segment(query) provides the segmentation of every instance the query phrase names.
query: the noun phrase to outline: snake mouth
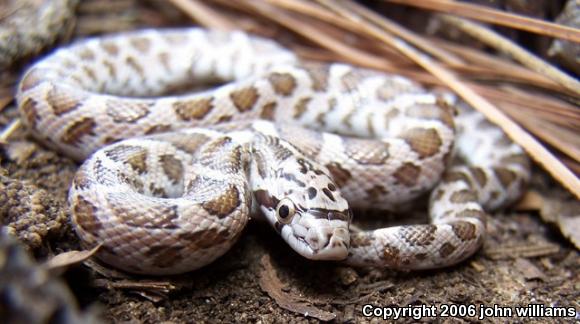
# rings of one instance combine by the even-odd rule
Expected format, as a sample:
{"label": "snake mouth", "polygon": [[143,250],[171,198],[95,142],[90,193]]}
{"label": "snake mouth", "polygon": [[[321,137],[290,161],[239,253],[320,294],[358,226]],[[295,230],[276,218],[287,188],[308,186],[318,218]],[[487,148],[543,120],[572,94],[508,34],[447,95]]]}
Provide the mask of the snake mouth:
{"label": "snake mouth", "polygon": [[343,211],[330,210],[319,208],[311,208],[307,210],[309,214],[318,219],[326,219],[330,221],[337,220],[348,222],[350,222],[352,217],[352,213],[350,209],[347,209]]}
{"label": "snake mouth", "polygon": [[291,247],[305,258],[313,260],[343,260],[347,257],[350,244],[350,237],[346,223],[345,226],[331,226],[314,228],[309,230],[306,236],[302,236],[290,233],[286,240]]}

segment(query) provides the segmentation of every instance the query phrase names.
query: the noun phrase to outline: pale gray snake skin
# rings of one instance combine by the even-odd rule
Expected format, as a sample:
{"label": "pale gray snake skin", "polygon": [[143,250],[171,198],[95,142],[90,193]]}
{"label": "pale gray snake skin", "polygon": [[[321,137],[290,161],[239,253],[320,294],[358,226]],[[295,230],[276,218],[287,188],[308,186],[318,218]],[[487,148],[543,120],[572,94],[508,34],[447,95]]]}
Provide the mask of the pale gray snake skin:
{"label": "pale gray snake skin", "polygon": [[[529,176],[529,161],[522,150],[479,114],[453,102],[450,95],[430,93],[408,79],[343,64],[300,63],[294,54],[273,42],[241,32],[224,32],[193,29],[145,30],[85,40],[59,50],[32,66],[21,80],[17,98],[23,121],[34,138],[80,161],[85,160],[71,186],[69,197],[74,228],[86,246],[102,245],[97,255],[102,261],[129,272],[156,275],[180,273],[200,268],[224,254],[237,240],[251,215],[265,219],[297,253],[314,260],[342,260],[353,265],[387,267],[397,269],[424,269],[450,266],[472,255],[484,243],[486,211],[498,208],[518,199]],[[431,190],[429,225],[408,225],[365,231],[350,230],[351,208],[399,209]],[[166,95],[193,83],[226,82],[194,94]],[[467,164],[450,167],[454,145]]]}

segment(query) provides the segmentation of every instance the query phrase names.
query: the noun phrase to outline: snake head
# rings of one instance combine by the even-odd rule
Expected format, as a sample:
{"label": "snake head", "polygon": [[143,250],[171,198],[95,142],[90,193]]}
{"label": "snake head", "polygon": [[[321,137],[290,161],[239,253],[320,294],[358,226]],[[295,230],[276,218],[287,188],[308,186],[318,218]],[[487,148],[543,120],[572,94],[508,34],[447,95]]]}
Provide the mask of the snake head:
{"label": "snake head", "polygon": [[269,188],[254,190],[254,198],[268,221],[291,247],[297,252],[308,259],[319,260],[344,260],[347,256],[350,243],[349,229],[352,213],[348,205],[330,176],[327,169],[315,162],[299,157],[286,160],[276,169],[275,174],[262,188]]}

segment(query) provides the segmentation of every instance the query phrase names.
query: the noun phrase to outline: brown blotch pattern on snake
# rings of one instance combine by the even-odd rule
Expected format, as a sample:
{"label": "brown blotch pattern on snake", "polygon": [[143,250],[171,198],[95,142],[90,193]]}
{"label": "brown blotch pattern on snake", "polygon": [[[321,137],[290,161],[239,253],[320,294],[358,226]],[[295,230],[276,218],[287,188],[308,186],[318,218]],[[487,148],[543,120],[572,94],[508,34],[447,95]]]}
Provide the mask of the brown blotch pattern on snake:
{"label": "brown blotch pattern on snake", "polygon": [[458,222],[451,225],[452,229],[456,236],[462,240],[463,241],[467,241],[472,240],[476,238],[476,226],[470,222],[466,222],[462,221],[464,222]]}
{"label": "brown blotch pattern on snake", "polygon": [[413,128],[405,131],[401,136],[418,155],[420,159],[422,159],[433,156],[440,152],[441,146],[443,142],[437,131],[431,128],[427,129],[423,128]]}
{"label": "brown blotch pattern on snake", "polygon": [[155,267],[162,268],[171,268],[176,264],[181,262],[183,258],[182,251],[187,248],[183,246],[174,245],[174,246],[153,245],[146,254],[148,256],[153,258],[151,262]]}
{"label": "brown blotch pattern on snake", "polygon": [[182,180],[184,172],[184,167],[181,161],[173,156],[174,155],[166,154],[161,156],[160,157],[160,162],[164,172],[171,181],[172,183],[177,184]]}
{"label": "brown blotch pattern on snake", "polygon": [[36,128],[36,125],[40,117],[39,116],[37,107],[38,105],[37,101],[31,98],[26,98],[22,104],[20,105],[20,109],[23,113],[27,124],[32,128]]}
{"label": "brown blotch pattern on snake", "polygon": [[222,194],[215,198],[209,200],[202,203],[202,207],[210,214],[216,216],[221,219],[229,216],[234,210],[240,206],[241,202],[239,198],[239,192],[237,188],[232,185],[228,185],[226,189],[222,191]]}
{"label": "brown blotch pattern on snake", "polygon": [[275,197],[270,195],[267,190],[261,190],[261,189],[253,192],[253,194],[256,200],[260,206],[264,206],[266,208],[272,210],[276,208],[279,202],[279,200]]}
{"label": "brown blotch pattern on snake", "polygon": [[95,71],[91,68],[87,66],[82,66],[82,68],[84,72],[85,75],[87,76],[95,83],[98,81],[97,78]]}
{"label": "brown blotch pattern on snake", "polygon": [[373,241],[370,236],[371,235],[353,235],[352,234],[350,243],[351,248],[355,248],[362,247],[371,246],[373,242]]}
{"label": "brown blotch pattern on snake", "polygon": [[178,137],[165,136],[164,134],[160,134],[161,139],[169,142],[180,150],[185,152],[189,154],[194,154],[206,143],[211,140],[207,135],[201,134],[189,134],[186,136],[176,136]]}
{"label": "brown blotch pattern on snake", "polygon": [[147,151],[144,147],[128,145],[117,145],[113,147],[108,149],[104,152],[107,157],[116,162],[122,162],[126,163],[132,167],[136,171],[141,174],[147,171],[146,158],[147,160]]}
{"label": "brown blotch pattern on snake", "polygon": [[89,49],[87,48],[85,49],[79,53],[79,56],[81,60],[89,61],[93,61],[95,58],[95,53]]}
{"label": "brown blotch pattern on snake", "polygon": [[125,162],[129,165],[140,174],[146,173],[147,169],[147,162],[146,164],[147,156],[147,152],[144,148],[142,150],[130,156]]}
{"label": "brown blotch pattern on snake", "polygon": [[63,91],[59,88],[54,86],[47,92],[46,100],[49,105],[55,114],[59,116],[76,109],[80,107],[82,102],[85,98],[81,96],[73,95]]}
{"label": "brown blotch pattern on snake", "polygon": [[145,173],[147,170],[147,150],[141,147],[124,145],[118,145],[107,151],[105,154],[114,161],[127,163],[132,169],[141,174]]}
{"label": "brown blotch pattern on snake", "polygon": [[64,131],[64,133],[61,139],[62,142],[71,145],[77,145],[81,143],[81,138],[87,135],[95,135],[94,130],[96,127],[96,123],[94,119],[89,117],[85,117],[76,121]]}
{"label": "brown blotch pattern on snake", "polygon": [[479,167],[469,167],[469,170],[471,174],[476,181],[479,185],[480,187],[484,187],[486,185],[487,181],[487,177],[484,171]]}
{"label": "brown blotch pattern on snake", "polygon": [[295,104],[294,109],[293,118],[297,119],[301,117],[307,110],[308,104],[313,99],[309,97],[305,97],[303,98],[302,98]]}
{"label": "brown blotch pattern on snake", "polygon": [[465,190],[454,191],[450,197],[450,201],[453,203],[462,204],[466,203],[471,202],[477,203],[477,196],[474,191],[463,189]]}
{"label": "brown blotch pattern on snake", "polygon": [[291,74],[287,73],[273,73],[268,76],[268,79],[274,90],[278,94],[284,96],[289,96],[293,93],[297,86],[297,83],[295,79]]}
{"label": "brown blotch pattern on snake", "polygon": [[262,108],[260,115],[260,118],[266,120],[274,120],[277,104],[275,101],[273,101],[263,105]]}
{"label": "brown blotch pattern on snake", "polygon": [[494,172],[502,186],[507,189],[511,184],[517,177],[515,173],[509,169],[498,167],[499,168],[494,168]]}
{"label": "brown blotch pattern on snake", "polygon": [[233,119],[233,115],[227,114],[226,114],[219,116],[217,119],[217,124],[224,123],[231,121]]}
{"label": "brown blotch pattern on snake", "polygon": [[387,189],[382,185],[380,184],[376,184],[378,185],[375,185],[371,188],[366,190],[367,195],[370,201],[374,201],[372,202],[378,201],[387,195],[388,193]]}
{"label": "brown blotch pattern on snake", "polygon": [[166,132],[170,130],[171,130],[171,126],[166,124],[157,124],[159,125],[154,125],[150,127],[145,130],[144,134],[147,135],[153,134]]}
{"label": "brown blotch pattern on snake", "polygon": [[454,129],[454,122],[453,115],[449,111],[449,110],[436,104],[416,104],[412,106],[405,109],[405,113],[408,117],[417,118],[428,120],[438,120],[442,122],[452,130]]}
{"label": "brown blotch pattern on snake", "polygon": [[341,77],[340,88],[341,92],[350,92],[355,89],[359,84],[361,80],[365,78],[368,74],[367,71],[360,71],[350,70]]}
{"label": "brown blotch pattern on snake", "polygon": [[446,258],[450,256],[457,248],[457,247],[452,244],[448,242],[446,242],[440,247],[439,251],[439,255],[443,258]]}
{"label": "brown blotch pattern on snake", "polygon": [[136,72],[138,73],[141,78],[144,78],[145,76],[145,71],[143,67],[143,66],[140,65],[135,58],[129,56],[129,57],[126,58],[125,63]]}
{"label": "brown blotch pattern on snake", "polygon": [[165,70],[165,71],[169,73],[171,72],[170,61],[170,57],[169,53],[165,52],[162,52],[158,54],[158,59]]}
{"label": "brown blotch pattern on snake", "polygon": [[528,157],[524,154],[512,154],[502,158],[500,162],[507,165],[508,164],[516,164],[523,168],[524,170],[528,170],[530,167],[530,161]]}
{"label": "brown blotch pattern on snake", "polygon": [[421,168],[411,163],[406,162],[396,170],[393,174],[394,178],[400,183],[408,187],[411,187],[415,185],[421,172]]}
{"label": "brown blotch pattern on snake", "polygon": [[210,228],[210,229],[188,233],[184,233],[179,236],[179,240],[184,240],[192,243],[192,245],[203,249],[214,247],[227,242],[231,242],[232,240],[231,234],[225,229]]}
{"label": "brown blotch pattern on snake", "polygon": [[208,98],[204,98],[192,99],[185,101],[177,101],[173,103],[173,108],[175,112],[181,120],[186,121],[191,121],[192,119],[199,120],[203,119],[213,108],[213,97]]}
{"label": "brown blotch pattern on snake", "polygon": [[330,70],[328,65],[314,64],[305,64],[306,70],[312,82],[312,90],[320,92],[326,91],[328,87],[328,82],[329,74]]}
{"label": "brown blotch pattern on snake", "polygon": [[102,64],[106,67],[111,80],[116,80],[117,76],[117,71],[115,65],[111,62],[107,60],[103,60]]}
{"label": "brown blotch pattern on snake", "polygon": [[459,171],[453,171],[449,172],[446,172],[442,181],[450,183],[451,182],[462,181],[471,186],[472,182],[469,176],[463,172]]}
{"label": "brown blotch pattern on snake", "polygon": [[100,43],[101,47],[105,50],[106,53],[113,57],[117,56],[120,51],[120,50],[117,44],[113,43],[115,42],[105,40]]}
{"label": "brown blotch pattern on snake", "polygon": [[[216,153],[229,146],[232,140],[231,137],[225,136],[213,140],[207,143],[200,152],[198,159],[198,162],[203,165],[209,167],[213,169],[230,168],[234,167],[234,170],[237,171],[237,165],[230,165],[232,156],[225,156],[227,157],[220,156],[218,160],[216,157]],[[239,161],[239,155],[237,159]],[[234,155],[234,159],[236,158]]]}
{"label": "brown blotch pattern on snake", "polygon": [[345,115],[341,120],[341,123],[345,125],[348,128],[352,129],[353,127],[352,123],[351,121],[357,110],[355,107],[352,107]]}
{"label": "brown blotch pattern on snake", "polygon": [[394,98],[398,96],[402,93],[414,93],[423,92],[423,90],[415,84],[399,82],[391,79],[386,79],[382,85],[377,88],[376,93],[377,98],[383,101],[389,101]]}
{"label": "brown blotch pattern on snake", "polygon": [[332,162],[325,165],[331,174],[334,181],[339,188],[343,187],[352,177],[351,173],[341,165],[336,162]]}
{"label": "brown blotch pattern on snake", "polygon": [[230,97],[234,105],[239,112],[245,112],[251,110],[257,102],[259,98],[258,90],[254,87],[245,87],[234,91],[230,93]]}
{"label": "brown blotch pattern on snake", "polygon": [[86,232],[94,236],[98,236],[98,231],[103,228],[102,224],[96,216],[97,207],[81,195],[78,195],[72,200],[73,204],[72,209],[76,223]]}
{"label": "brown blotch pattern on snake", "polygon": [[396,265],[402,264],[402,261],[400,255],[400,251],[397,247],[387,244],[385,244],[383,249],[383,253],[379,256],[389,264]]}
{"label": "brown blotch pattern on snake", "polygon": [[72,185],[78,190],[83,190],[89,187],[91,183],[91,181],[84,168],[82,168],[78,170],[73,179]]}

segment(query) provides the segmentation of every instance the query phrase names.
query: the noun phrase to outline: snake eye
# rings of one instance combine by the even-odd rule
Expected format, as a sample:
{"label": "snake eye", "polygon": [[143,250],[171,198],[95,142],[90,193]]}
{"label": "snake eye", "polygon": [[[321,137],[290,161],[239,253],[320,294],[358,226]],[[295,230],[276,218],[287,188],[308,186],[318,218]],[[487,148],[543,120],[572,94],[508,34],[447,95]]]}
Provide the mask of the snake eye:
{"label": "snake eye", "polygon": [[287,198],[283,198],[278,204],[276,210],[276,214],[279,221],[286,224],[290,223],[291,220],[295,213],[295,208],[294,204],[291,200]]}

